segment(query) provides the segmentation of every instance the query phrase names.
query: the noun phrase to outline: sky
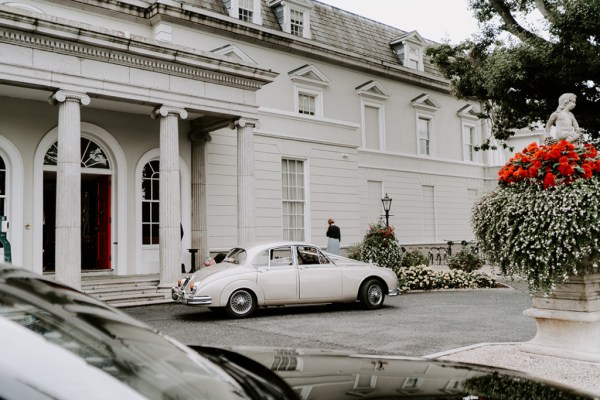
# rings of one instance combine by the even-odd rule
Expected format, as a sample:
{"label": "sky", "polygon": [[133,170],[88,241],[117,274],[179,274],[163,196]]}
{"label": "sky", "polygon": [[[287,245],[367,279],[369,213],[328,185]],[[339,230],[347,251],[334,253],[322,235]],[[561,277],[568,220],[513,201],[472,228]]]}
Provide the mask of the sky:
{"label": "sky", "polygon": [[451,43],[455,44],[470,37],[473,33],[477,32],[477,22],[468,8],[468,0],[318,0],[324,3],[349,11],[386,24],[405,31],[417,30],[424,38],[439,42],[449,39]]}

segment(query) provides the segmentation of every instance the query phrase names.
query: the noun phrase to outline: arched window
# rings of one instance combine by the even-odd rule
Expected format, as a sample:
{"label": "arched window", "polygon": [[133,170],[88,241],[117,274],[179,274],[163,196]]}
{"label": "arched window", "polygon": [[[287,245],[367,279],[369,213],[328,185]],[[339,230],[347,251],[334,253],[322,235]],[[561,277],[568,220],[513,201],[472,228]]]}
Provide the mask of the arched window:
{"label": "arched window", "polygon": [[[84,168],[110,169],[109,160],[102,148],[94,142],[86,138],[81,138],[81,167]],[[58,142],[57,140],[47,151],[44,158],[44,165],[57,166]]]}
{"label": "arched window", "polygon": [[147,163],[144,167],[142,173],[142,245],[155,245],[159,243],[159,168],[160,164],[158,160],[154,160]]}

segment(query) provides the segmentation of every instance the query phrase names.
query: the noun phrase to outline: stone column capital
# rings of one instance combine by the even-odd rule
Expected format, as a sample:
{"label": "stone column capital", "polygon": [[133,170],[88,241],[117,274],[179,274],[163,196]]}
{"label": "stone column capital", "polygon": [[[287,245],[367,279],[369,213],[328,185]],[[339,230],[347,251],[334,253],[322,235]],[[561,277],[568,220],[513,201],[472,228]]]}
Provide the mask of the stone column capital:
{"label": "stone column capital", "polygon": [[209,132],[197,129],[194,129],[189,133],[188,138],[193,142],[201,142],[202,144],[211,142],[212,141],[212,137]]}
{"label": "stone column capital", "polygon": [[62,103],[69,100],[76,101],[84,105],[90,104],[90,98],[87,94],[83,93],[76,92],[64,90],[57,90],[54,94],[49,97],[49,102],[54,105],[58,103]]}
{"label": "stone column capital", "polygon": [[163,105],[156,108],[152,111],[151,116],[153,118],[161,117],[165,117],[169,115],[174,115],[182,119],[186,119],[188,115],[187,111],[185,109],[176,107],[167,106]]}
{"label": "stone column capital", "polygon": [[242,128],[251,127],[257,130],[260,126],[260,122],[258,119],[248,118],[240,118],[231,122],[229,126],[231,128],[229,129]]}

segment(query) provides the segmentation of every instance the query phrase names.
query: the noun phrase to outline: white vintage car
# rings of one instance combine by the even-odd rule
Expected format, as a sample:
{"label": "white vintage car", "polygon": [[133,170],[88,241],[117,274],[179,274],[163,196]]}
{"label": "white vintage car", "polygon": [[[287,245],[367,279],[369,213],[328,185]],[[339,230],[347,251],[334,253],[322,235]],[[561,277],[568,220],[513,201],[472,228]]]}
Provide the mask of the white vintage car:
{"label": "white vintage car", "polygon": [[393,296],[400,294],[396,275],[392,270],[367,263],[322,252],[317,246],[299,242],[278,242],[245,248],[233,248],[221,263],[206,267],[178,282],[178,286],[172,288],[172,299],[180,303],[192,306],[206,306],[215,311],[224,310],[230,317],[241,318],[249,316],[259,307],[299,304],[332,303],[349,303],[359,301],[365,309],[376,309],[382,306],[386,295]]}

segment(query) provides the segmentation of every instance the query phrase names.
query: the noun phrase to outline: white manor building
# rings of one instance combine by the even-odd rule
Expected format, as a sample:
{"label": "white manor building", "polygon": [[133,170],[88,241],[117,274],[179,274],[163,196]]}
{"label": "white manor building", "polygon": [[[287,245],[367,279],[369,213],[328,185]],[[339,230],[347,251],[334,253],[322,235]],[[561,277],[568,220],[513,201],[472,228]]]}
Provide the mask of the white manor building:
{"label": "white manor building", "polygon": [[459,100],[451,95],[449,83],[426,60],[425,49],[434,44],[415,32],[406,32],[312,0],[0,0],[0,212],[9,222],[12,263],[40,273],[55,273],[55,279],[80,288],[81,274],[90,271],[124,275],[160,273],[161,286],[177,280],[183,263],[190,269],[190,249],[198,249],[197,264],[206,255],[255,241],[302,240],[324,246],[328,218],[334,218],[342,231],[342,248],[360,242],[369,225],[381,218],[384,193],[393,199],[390,221],[403,245],[427,245],[472,238],[469,220],[471,204],[477,196],[495,184],[498,161],[472,149],[488,135],[488,126],[477,118],[478,103]]}

